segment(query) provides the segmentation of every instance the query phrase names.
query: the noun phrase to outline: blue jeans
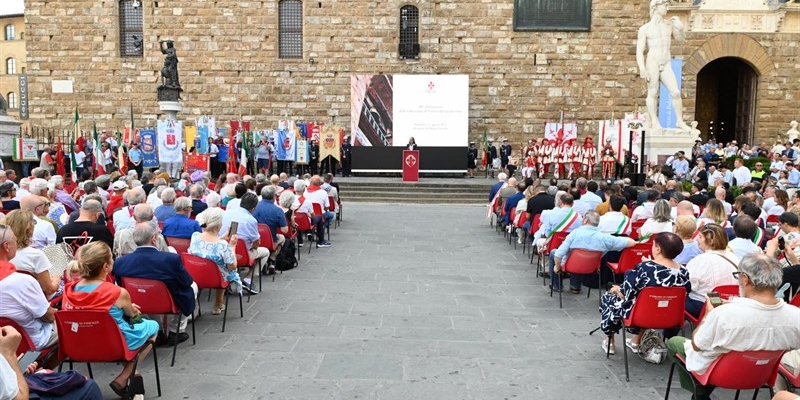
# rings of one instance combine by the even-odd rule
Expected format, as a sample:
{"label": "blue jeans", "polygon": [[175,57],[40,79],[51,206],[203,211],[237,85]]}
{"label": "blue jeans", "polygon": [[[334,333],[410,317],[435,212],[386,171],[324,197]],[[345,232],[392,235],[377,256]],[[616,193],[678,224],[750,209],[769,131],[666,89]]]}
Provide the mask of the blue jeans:
{"label": "blue jeans", "polygon": [[333,221],[335,217],[335,213],[329,211],[325,211],[324,213],[325,219],[325,226],[328,227],[329,227],[332,221]]}
{"label": "blue jeans", "polygon": [[[549,253],[549,274],[551,279],[551,283],[555,291],[561,289],[561,280],[560,275],[555,274],[554,270],[555,260],[554,252]],[[569,281],[570,279],[570,289],[580,290],[582,285],[581,275],[575,274],[570,274]],[[556,280],[556,276],[560,277]],[[564,264],[562,261],[562,268]]]}
{"label": "blue jeans", "polygon": [[312,223],[316,229],[316,233],[318,242],[325,242],[325,228],[322,216],[316,214],[312,219]]}

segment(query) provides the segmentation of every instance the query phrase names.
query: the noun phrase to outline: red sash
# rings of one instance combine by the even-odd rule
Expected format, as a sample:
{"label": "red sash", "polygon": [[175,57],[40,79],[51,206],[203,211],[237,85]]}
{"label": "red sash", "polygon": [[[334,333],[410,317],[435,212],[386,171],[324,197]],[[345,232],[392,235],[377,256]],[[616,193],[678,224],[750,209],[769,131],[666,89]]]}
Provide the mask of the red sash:
{"label": "red sash", "polygon": [[74,288],[78,282],[72,282],[67,284],[65,288],[62,305],[64,310],[109,310],[116,302],[120,296],[121,288],[111,283],[106,281],[97,286],[92,292],[83,292],[75,291]]}
{"label": "red sash", "polygon": [[[7,277],[16,272],[17,272],[16,268],[14,265],[7,261],[0,261],[0,280],[2,280]],[[6,228],[9,229],[11,228]]]}

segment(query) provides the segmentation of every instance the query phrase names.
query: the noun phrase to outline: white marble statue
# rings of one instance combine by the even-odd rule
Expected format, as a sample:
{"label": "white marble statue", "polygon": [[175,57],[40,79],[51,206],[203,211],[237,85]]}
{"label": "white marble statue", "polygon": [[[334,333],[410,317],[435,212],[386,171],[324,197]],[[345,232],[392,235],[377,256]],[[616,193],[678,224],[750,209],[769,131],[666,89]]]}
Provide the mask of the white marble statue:
{"label": "white marble statue", "polygon": [[697,129],[698,123],[697,121],[692,121],[690,125],[691,125],[691,133],[692,139],[693,141],[700,140],[701,130]]}
{"label": "white marble statue", "polygon": [[641,77],[647,81],[647,94],[646,103],[648,114],[655,117],[648,119],[650,129],[661,130],[657,115],[659,91],[660,87],[659,83],[663,83],[670,94],[676,117],[676,126],[683,131],[690,132],[691,128],[683,121],[682,99],[675,75],[671,67],[671,41],[672,37],[682,42],[685,38],[685,31],[682,23],[676,16],[666,21],[667,4],[670,0],[650,0],[650,13],[651,19],[639,29],[636,50],[636,57]]}
{"label": "white marble statue", "polygon": [[793,119],[790,123],[790,128],[786,133],[787,138],[788,136],[788,141],[792,142],[799,137],[800,137],[800,131],[797,130],[798,124],[798,122],[794,120]]}

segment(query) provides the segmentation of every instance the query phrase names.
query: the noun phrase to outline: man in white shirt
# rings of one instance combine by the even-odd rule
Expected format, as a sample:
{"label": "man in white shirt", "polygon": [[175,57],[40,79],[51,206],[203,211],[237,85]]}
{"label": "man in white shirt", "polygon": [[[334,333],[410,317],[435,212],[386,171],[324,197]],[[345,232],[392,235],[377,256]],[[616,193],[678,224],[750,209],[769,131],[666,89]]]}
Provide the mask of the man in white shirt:
{"label": "man in white shirt", "polygon": [[614,195],[609,199],[610,211],[602,215],[599,220],[598,229],[600,232],[614,235],[629,235],[631,232],[631,219],[627,216],[621,213],[620,211],[626,202],[625,197]]}
{"label": "man in white shirt", "polygon": [[[136,205],[146,202],[146,197],[144,191],[141,187],[136,187],[126,192],[126,198],[128,202],[127,206],[121,208],[114,212],[113,219],[114,231],[118,232],[124,229],[133,228],[136,223],[134,215],[134,209]],[[152,219],[157,223],[157,217]]]}
{"label": "man in white shirt", "polygon": [[[773,155],[773,160],[770,164],[769,170],[770,172],[770,176],[776,179],[776,180],[780,179],[780,171],[785,170],[785,162],[781,158],[780,152]],[[785,155],[784,157],[788,159]]]}
{"label": "man in white shirt", "polygon": [[19,201],[26,196],[30,195],[29,187],[31,180],[32,179],[25,177],[27,178],[22,178],[19,183],[19,188],[15,197],[13,200]]}
{"label": "man in white shirt", "polygon": [[[800,348],[800,308],[794,307],[775,297],[776,292],[783,280],[783,270],[776,259],[764,254],[750,254],[741,260],[738,266],[739,270],[733,274],[738,278],[741,297],[735,297],[726,303],[715,308],[707,300],[705,315],[695,330],[691,339],[678,336],[671,338],[668,342],[668,355],[674,363],[685,365],[676,355],[682,355],[687,370],[698,373],[705,373],[710,365],[718,358],[731,351],[776,350],[790,350]],[[678,371],[682,388],[692,390],[692,376],[679,367]],[[698,399],[709,399],[714,387],[700,385],[696,382]]]}
{"label": "man in white shirt", "polygon": [[[677,201],[678,198],[685,198],[677,192],[676,194],[681,196],[680,197],[674,196],[670,199],[670,205],[672,206],[671,215],[672,219],[676,221],[679,216],[685,215],[695,219],[695,215],[699,215],[699,207],[687,200],[683,200]],[[678,203],[673,206],[672,204],[676,202]]]}
{"label": "man in white shirt", "polygon": [[725,200],[726,196],[726,192],[725,188],[721,186],[717,186],[714,193],[715,198],[721,202],[725,211],[726,216],[730,216],[732,212],[732,205]]}
{"label": "man in white shirt", "polygon": [[747,167],[743,165],[742,159],[737,158],[734,163],[733,178],[735,179],[736,185],[741,186],[745,184],[750,182],[752,178],[751,172]]}
{"label": "man in white shirt", "polygon": [[710,165],[707,172],[708,174],[708,181],[710,182],[714,182],[718,179],[724,178],[720,171],[718,171],[716,167],[714,165]]}
{"label": "man in white shirt", "polygon": [[49,203],[45,198],[35,195],[29,195],[20,200],[20,208],[32,212],[34,220],[34,230],[31,242],[31,247],[39,249],[55,244],[56,238],[56,234],[54,226],[48,221],[43,219],[47,214],[49,210]]}
{"label": "man in white shirt", "polygon": [[733,184],[733,175],[732,173],[726,164],[727,163],[721,163],[719,169],[720,172],[723,177],[723,181],[729,185],[729,186]]}
{"label": "man in white shirt", "polygon": [[749,254],[762,253],[761,248],[753,242],[753,238],[755,237],[758,227],[750,216],[743,214],[735,218],[733,225],[733,231],[736,237],[728,242],[728,247],[740,260]]}
{"label": "man in white shirt", "polygon": [[765,188],[763,196],[763,203],[762,207],[765,212],[769,213],[769,210],[777,204],[774,197],[775,191],[775,186],[770,185]]}
{"label": "man in white shirt", "polygon": [[653,216],[653,210],[656,202],[660,197],[660,193],[654,189],[650,189],[647,193],[646,201],[642,205],[635,208],[634,209],[631,215],[632,223],[640,220],[645,220]]}

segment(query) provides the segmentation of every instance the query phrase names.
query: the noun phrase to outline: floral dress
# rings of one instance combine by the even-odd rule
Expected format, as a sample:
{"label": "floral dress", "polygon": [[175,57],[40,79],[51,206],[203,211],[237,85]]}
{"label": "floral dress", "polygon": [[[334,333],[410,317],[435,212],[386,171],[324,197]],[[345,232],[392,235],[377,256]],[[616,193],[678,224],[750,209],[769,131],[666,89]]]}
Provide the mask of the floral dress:
{"label": "floral dress", "polygon": [[229,270],[227,266],[236,262],[235,256],[229,244],[223,241],[213,242],[207,242],[200,237],[201,233],[194,232],[191,237],[188,253],[213,261],[217,264],[220,269],[221,274],[226,281],[237,285],[237,293],[241,287],[241,280],[237,270]]}
{"label": "floral dress", "polygon": [[629,316],[638,295],[644,288],[653,286],[668,287],[685,287],[688,293],[691,289],[688,269],[684,267],[677,269],[664,266],[653,261],[649,260],[636,265],[636,269],[626,272],[621,289],[624,299],[608,291],[602,297],[600,306],[601,320],[600,329],[607,335],[617,334],[622,327],[621,320]]}

